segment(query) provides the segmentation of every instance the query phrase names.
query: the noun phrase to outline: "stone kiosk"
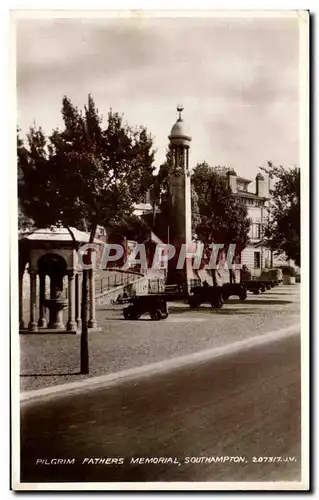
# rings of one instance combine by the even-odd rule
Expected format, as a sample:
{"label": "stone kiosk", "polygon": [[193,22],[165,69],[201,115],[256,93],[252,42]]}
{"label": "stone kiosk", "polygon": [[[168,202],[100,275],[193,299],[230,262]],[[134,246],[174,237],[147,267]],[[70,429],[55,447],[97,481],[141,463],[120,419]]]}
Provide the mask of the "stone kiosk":
{"label": "stone kiosk", "polygon": [[[89,242],[89,234],[71,227],[75,240],[74,242],[69,231],[64,226],[51,229],[42,229],[20,235],[19,240],[19,327],[20,331],[38,332],[64,332],[77,333],[81,327],[82,270],[78,263],[76,246]],[[95,270],[89,270],[89,301],[88,328],[97,328],[95,308]],[[24,308],[23,291],[24,277],[27,265],[30,278],[30,298],[29,321],[27,325],[24,320]],[[65,308],[69,312],[66,326],[63,321],[63,312]],[[94,243],[105,244],[99,240],[95,239]]]}

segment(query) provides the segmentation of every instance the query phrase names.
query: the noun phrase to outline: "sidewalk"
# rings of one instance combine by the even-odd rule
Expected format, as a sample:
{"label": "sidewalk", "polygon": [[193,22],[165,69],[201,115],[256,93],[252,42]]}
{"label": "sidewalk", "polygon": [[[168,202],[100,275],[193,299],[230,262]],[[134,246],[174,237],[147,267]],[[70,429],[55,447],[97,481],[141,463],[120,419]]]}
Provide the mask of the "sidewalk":
{"label": "sidewalk", "polygon": [[208,307],[192,310],[185,304],[170,303],[170,315],[166,320],[157,322],[151,321],[146,317],[138,321],[124,321],[121,310],[102,308],[97,311],[97,319],[102,331],[89,334],[90,375],[79,375],[80,335],[60,334],[28,334],[20,336],[20,348],[21,370],[20,383],[22,392],[69,382],[75,382],[86,378],[108,374],[142,366],[209,349],[217,348],[252,337],[291,326],[299,322],[299,286],[279,287],[257,297],[250,294],[246,302],[240,303],[237,299],[231,300],[220,311],[215,311]]}

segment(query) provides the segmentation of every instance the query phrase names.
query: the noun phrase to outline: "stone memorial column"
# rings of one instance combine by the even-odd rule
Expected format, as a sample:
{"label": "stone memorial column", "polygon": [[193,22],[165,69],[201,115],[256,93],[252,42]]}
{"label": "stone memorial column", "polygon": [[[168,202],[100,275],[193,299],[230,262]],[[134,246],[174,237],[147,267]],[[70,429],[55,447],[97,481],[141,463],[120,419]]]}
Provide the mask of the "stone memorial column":
{"label": "stone memorial column", "polygon": [[30,278],[30,319],[29,323],[28,328],[30,332],[36,332],[38,331],[38,327],[35,319],[36,313],[36,279],[37,275],[36,271],[32,270],[29,270]]}
{"label": "stone memorial column", "polygon": [[73,270],[68,272],[68,315],[67,330],[70,331],[75,331],[77,326],[75,320],[75,277],[74,272]]}
{"label": "stone memorial column", "polygon": [[88,324],[89,329],[90,328],[96,328],[97,325],[96,320],[95,299],[95,273],[93,269],[92,268],[89,272],[89,280],[90,300],[90,316]]}

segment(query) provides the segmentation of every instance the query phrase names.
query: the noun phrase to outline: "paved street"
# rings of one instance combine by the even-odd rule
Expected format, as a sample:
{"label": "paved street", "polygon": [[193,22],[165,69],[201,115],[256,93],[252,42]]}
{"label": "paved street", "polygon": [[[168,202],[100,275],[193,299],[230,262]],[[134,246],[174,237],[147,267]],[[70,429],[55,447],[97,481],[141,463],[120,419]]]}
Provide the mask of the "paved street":
{"label": "paved street", "polygon": [[[138,321],[124,321],[121,308],[114,310],[108,307],[98,309],[97,318],[102,331],[89,334],[90,362],[90,377],[116,372],[193,353],[215,348],[281,329],[299,322],[299,285],[277,287],[258,296],[250,294],[245,302],[239,302],[237,298],[230,299],[221,310],[212,310],[208,305],[192,311],[187,305],[180,303],[169,304],[170,315],[165,321],[155,322],[150,320],[148,316],[143,317]],[[22,391],[26,391],[81,380],[88,377],[79,374],[80,335],[35,333],[20,335],[21,376],[20,381]]]}
{"label": "paved street", "polygon": [[[242,349],[231,350],[223,355],[185,366],[177,366],[166,373],[134,378],[105,388],[89,388],[79,393],[66,393],[43,399],[37,403],[30,401],[22,404],[21,436],[22,452],[22,481],[238,481],[295,481],[300,479],[300,359],[299,330],[295,328],[284,334],[265,336],[263,342],[254,340]],[[132,458],[169,458],[176,463],[148,464],[131,463]],[[59,465],[36,464],[39,459],[68,459],[74,463]],[[224,463],[190,463],[222,456],[237,457]],[[278,457],[277,462],[259,463],[257,457]],[[95,464],[93,459],[110,459],[102,465]],[[85,458],[92,462],[83,464]]]}

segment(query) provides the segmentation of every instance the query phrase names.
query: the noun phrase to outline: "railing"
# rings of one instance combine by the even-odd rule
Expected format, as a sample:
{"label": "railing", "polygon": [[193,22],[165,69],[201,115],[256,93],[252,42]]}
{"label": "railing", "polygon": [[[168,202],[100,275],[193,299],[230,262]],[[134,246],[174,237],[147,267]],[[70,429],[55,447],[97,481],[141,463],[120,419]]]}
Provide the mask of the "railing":
{"label": "railing", "polygon": [[138,280],[144,275],[137,272],[117,270],[110,270],[102,271],[96,275],[96,293],[101,294],[108,290],[122,286],[128,285],[128,284]]}
{"label": "railing", "polygon": [[122,285],[106,290],[102,293],[97,293],[96,298],[96,303],[99,307],[99,305],[108,305],[106,304],[120,305],[124,294],[127,298],[133,295],[146,295],[148,292],[148,280],[146,276],[142,276],[132,281],[125,285]]}

